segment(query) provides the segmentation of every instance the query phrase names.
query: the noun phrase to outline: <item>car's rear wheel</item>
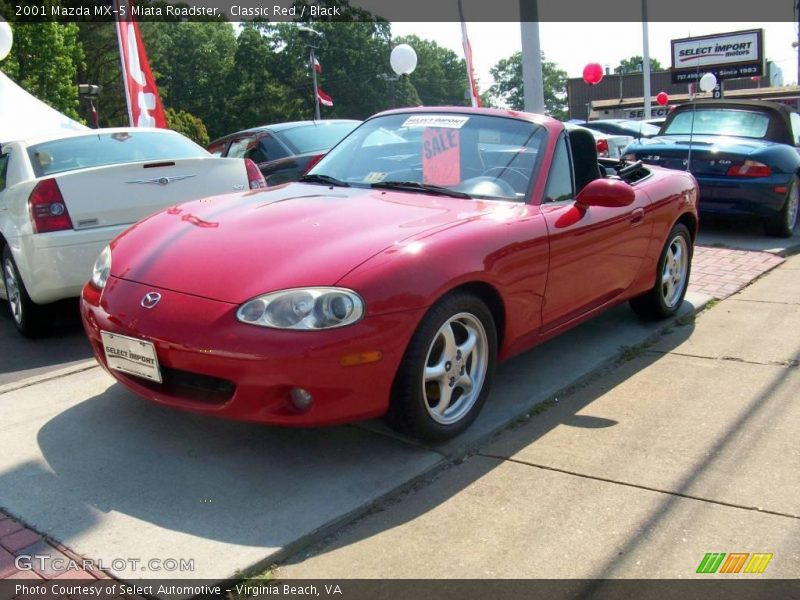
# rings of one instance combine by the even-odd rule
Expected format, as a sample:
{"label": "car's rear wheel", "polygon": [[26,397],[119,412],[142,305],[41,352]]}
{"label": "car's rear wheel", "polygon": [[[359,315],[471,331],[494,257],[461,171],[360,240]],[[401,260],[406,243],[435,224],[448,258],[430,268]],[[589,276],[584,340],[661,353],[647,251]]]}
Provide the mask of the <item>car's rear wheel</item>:
{"label": "car's rear wheel", "polygon": [[471,294],[457,292],[445,297],[433,307],[423,319],[410,342],[395,379],[387,420],[392,427],[417,438],[436,441],[448,439],[460,433],[474,421],[486,400],[492,382],[496,360],[497,338],[493,317],[485,303]]}
{"label": "car's rear wheel", "polygon": [[51,323],[51,314],[48,306],[39,305],[33,302],[29,296],[12,255],[10,248],[6,245],[3,250],[2,256],[3,270],[3,280],[12,320],[20,333],[28,337],[34,337],[42,335],[49,327]]}
{"label": "car's rear wheel", "polygon": [[796,175],[791,181],[785,202],[780,212],[775,217],[768,219],[765,223],[765,228],[768,235],[779,237],[791,237],[796,227],[800,210],[800,181]]}
{"label": "car's rear wheel", "polygon": [[649,292],[630,301],[631,306],[635,312],[648,319],[660,319],[667,318],[675,314],[681,306],[687,290],[691,268],[691,263],[693,247],[690,232],[685,225],[679,223],[674,226],[669,235],[658,262],[655,285]]}

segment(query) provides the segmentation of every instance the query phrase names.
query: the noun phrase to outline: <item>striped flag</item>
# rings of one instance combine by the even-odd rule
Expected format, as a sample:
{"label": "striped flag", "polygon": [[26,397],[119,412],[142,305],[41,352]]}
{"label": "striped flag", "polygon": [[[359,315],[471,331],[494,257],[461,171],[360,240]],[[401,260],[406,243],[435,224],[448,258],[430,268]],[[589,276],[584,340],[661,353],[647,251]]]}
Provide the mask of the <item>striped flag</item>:
{"label": "striped flag", "polygon": [[466,24],[462,19],[461,23],[462,41],[466,62],[467,72],[471,102],[472,107],[480,107],[481,105],[479,96],[474,76],[474,71],[471,46],[469,40],[467,32]]}
{"label": "striped flag", "polygon": [[[130,125],[134,127],[154,127],[167,128],[165,114],[154,78],[151,71],[138,25],[130,11],[132,0],[127,0],[125,16],[117,18],[116,25]],[[115,8],[119,10],[120,0],[115,0]]]}
{"label": "striped flag", "polygon": [[320,103],[325,106],[329,107],[333,107],[333,101],[331,97],[322,90],[318,88],[317,93]]}

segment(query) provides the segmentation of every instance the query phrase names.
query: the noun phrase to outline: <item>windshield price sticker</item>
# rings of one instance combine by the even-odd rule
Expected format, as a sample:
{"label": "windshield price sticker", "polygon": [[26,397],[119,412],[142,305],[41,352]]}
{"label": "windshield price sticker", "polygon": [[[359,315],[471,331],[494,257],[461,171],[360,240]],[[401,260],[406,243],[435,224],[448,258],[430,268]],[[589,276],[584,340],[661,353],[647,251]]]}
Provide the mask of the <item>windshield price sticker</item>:
{"label": "windshield price sticker", "polygon": [[388,173],[384,172],[376,172],[372,171],[366,176],[363,181],[367,183],[378,183],[382,181],[387,177]]}
{"label": "windshield price sticker", "polygon": [[464,116],[432,115],[419,115],[410,117],[403,123],[402,127],[441,127],[446,128],[459,129],[469,121],[469,117]]}
{"label": "windshield price sticker", "polygon": [[449,128],[426,128],[422,136],[423,169],[423,183],[444,186],[457,184],[461,181],[460,170],[460,131]]}

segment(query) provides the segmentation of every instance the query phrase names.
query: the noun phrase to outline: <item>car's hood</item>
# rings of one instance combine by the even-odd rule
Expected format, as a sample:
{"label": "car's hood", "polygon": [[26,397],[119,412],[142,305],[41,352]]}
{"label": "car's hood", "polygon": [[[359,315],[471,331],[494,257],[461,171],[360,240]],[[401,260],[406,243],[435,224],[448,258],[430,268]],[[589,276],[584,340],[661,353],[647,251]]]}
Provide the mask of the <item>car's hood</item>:
{"label": "car's hood", "polygon": [[493,203],[412,193],[293,183],[266,190],[214,197],[188,203],[159,212],[134,226],[115,240],[112,247],[112,275],[152,286],[238,304],[266,292],[294,287],[333,285],[355,267],[397,242],[489,212]]}
{"label": "car's hood", "polygon": [[637,141],[630,145],[626,151],[631,152],[647,152],[654,153],[660,150],[669,151],[688,151],[690,145],[693,150],[705,149],[734,154],[748,155],[754,152],[775,144],[774,142],[762,140],[729,136],[695,135],[665,135]]}

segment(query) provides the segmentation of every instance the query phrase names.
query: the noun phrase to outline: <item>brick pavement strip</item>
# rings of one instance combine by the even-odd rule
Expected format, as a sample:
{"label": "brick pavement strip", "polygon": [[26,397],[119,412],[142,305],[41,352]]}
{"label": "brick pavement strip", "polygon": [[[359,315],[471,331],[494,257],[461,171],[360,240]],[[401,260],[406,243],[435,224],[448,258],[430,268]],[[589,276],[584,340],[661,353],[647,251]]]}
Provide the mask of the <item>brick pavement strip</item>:
{"label": "brick pavement strip", "polygon": [[719,299],[726,298],[739,290],[759,276],[782,263],[786,259],[767,252],[740,250],[702,246],[695,246],[689,289],[694,292],[707,294]]}

